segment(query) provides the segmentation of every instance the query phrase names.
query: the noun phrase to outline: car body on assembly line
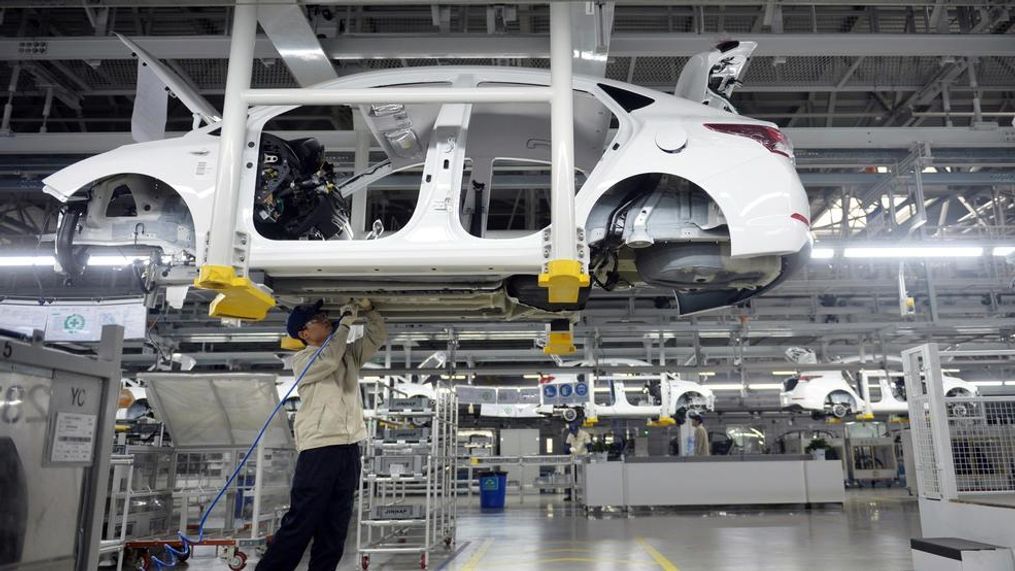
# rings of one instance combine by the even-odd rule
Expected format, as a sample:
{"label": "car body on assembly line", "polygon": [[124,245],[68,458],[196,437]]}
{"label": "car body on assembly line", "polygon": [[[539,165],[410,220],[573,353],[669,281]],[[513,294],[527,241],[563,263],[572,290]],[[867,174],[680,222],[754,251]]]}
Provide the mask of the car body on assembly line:
{"label": "car body on assembly line", "polygon": [[[782,409],[813,412],[818,415],[830,415],[840,419],[852,414],[868,413],[877,414],[908,414],[903,373],[879,370],[862,370],[855,374],[845,370],[830,370],[808,371],[786,379],[779,397]],[[956,377],[942,376],[945,396],[974,396],[978,394],[977,386]],[[859,386],[853,379],[859,379]],[[857,389],[858,385],[862,394]]]}
{"label": "car body on assembly line", "polygon": [[[297,106],[257,106],[249,109],[236,232],[246,238],[248,269],[286,305],[323,297],[331,308],[357,297],[369,297],[388,318],[546,318],[582,309],[591,288],[584,288],[576,303],[551,303],[536,280],[543,266],[550,216],[550,108],[540,103],[387,104],[353,106],[387,157],[349,175],[323,144],[336,132],[281,130],[298,123]],[[682,315],[740,303],[778,284],[810,256],[809,203],[794,166],[792,145],[774,124],[739,115],[727,99],[754,46],[753,42],[727,42],[692,59],[682,72],[676,96],[613,80],[574,76],[575,219],[579,230],[579,255],[594,284],[605,289],[651,286],[673,289]],[[84,271],[84,250],[106,247],[154,252],[152,263],[194,266],[204,260],[207,234],[212,225],[220,124],[215,121],[180,137],[124,146],[70,165],[46,178],[44,191],[66,203],[55,241],[61,270],[73,274]],[[314,89],[550,86],[547,70],[497,67],[415,67],[362,73],[319,84]],[[169,76],[172,72],[131,43],[134,53]],[[184,102],[202,99],[194,92]]]}
{"label": "car body on assembly line", "polygon": [[[606,359],[598,363],[605,366],[631,366],[632,372],[603,374],[589,373],[570,374],[563,372],[555,372],[551,381],[542,384],[541,403],[537,410],[540,414],[560,416],[569,422],[580,416],[587,418],[609,417],[614,418],[638,418],[657,419],[676,416],[679,410],[714,411],[715,396],[713,392],[705,386],[695,382],[683,380],[675,373],[635,373],[637,367],[649,367],[651,363],[630,359]],[[586,362],[571,362],[564,366],[593,366]],[[585,389],[563,388],[575,387],[584,383]]]}

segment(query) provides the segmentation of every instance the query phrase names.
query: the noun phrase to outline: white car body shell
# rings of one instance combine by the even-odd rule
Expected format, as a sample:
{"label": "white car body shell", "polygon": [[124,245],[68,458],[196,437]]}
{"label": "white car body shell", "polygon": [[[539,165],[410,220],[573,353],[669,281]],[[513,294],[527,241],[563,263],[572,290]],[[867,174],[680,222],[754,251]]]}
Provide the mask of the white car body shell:
{"label": "white car body shell", "polygon": [[[721,211],[721,223],[728,227],[730,259],[794,255],[811,245],[808,199],[790,158],[771,151],[749,137],[717,132],[706,127],[705,123],[727,123],[777,128],[774,124],[723,111],[665,93],[602,78],[575,76],[576,110],[575,166],[588,176],[575,197],[575,221],[583,227],[598,199],[621,181],[647,173],[661,173],[685,179],[700,187]],[[258,168],[242,168],[236,230],[250,236],[248,266],[276,277],[369,278],[408,283],[423,277],[496,282],[511,275],[538,275],[545,261],[542,232],[519,232],[483,237],[472,235],[461,222],[462,170],[421,180],[417,208],[403,228],[379,240],[269,240],[254,230],[253,205]],[[185,253],[204,260],[205,237],[211,227],[219,146],[216,123],[193,131],[181,137],[126,146],[77,162],[44,179],[44,191],[62,201],[99,180],[126,172],[149,176],[171,186],[184,201],[193,221],[192,248]],[[442,129],[459,137],[455,160],[499,158],[530,159],[545,154],[545,148],[531,143],[548,130],[548,107],[532,116],[533,104],[524,104],[529,121],[490,122],[492,132],[469,132],[469,122],[478,112],[497,113],[489,107],[450,104],[433,106],[431,130]],[[487,84],[550,85],[548,71],[497,67],[436,67],[378,71],[349,76],[321,84],[316,89],[351,89],[384,86],[440,84],[467,87]],[[258,141],[265,123],[296,106],[263,106],[250,108],[246,140]],[[181,253],[180,244],[149,234],[145,240],[100,238],[75,242],[84,245],[131,245],[141,242],[162,247],[164,254]],[[630,112],[604,91],[603,85],[650,98],[653,103]],[[604,105],[620,125],[609,141],[603,118],[578,115],[584,104],[589,109]],[[422,162],[428,172],[438,171],[437,147],[431,142]],[[243,163],[258,165],[258,146],[252,143],[242,156]],[[663,151],[677,133],[687,141],[678,152]],[[412,161],[393,162],[396,171]],[[138,211],[137,222],[145,222],[145,212]]]}
{"label": "white car body shell", "polygon": [[[807,379],[799,381],[789,391],[783,390],[780,394],[780,406],[785,409],[795,409],[808,411],[823,412],[828,410],[829,396],[835,393],[848,395],[851,400],[850,412],[855,413],[867,412],[875,414],[908,414],[908,404],[898,389],[892,386],[897,381],[901,381],[902,373],[890,372],[887,377],[884,371],[859,371],[860,383],[865,383],[865,391],[874,393],[872,386],[881,397],[869,401],[858,394],[854,387],[844,376],[841,370],[804,371],[799,377]],[[943,384],[945,395],[952,395],[963,392],[971,396],[978,395],[978,390],[976,386],[959,378],[943,375]]]}
{"label": "white car body shell", "polygon": [[[715,396],[713,392],[701,384],[680,379],[678,375],[672,373],[646,374],[579,375],[567,373],[555,373],[551,384],[573,383],[582,379],[594,379],[590,386],[589,399],[582,406],[586,418],[612,417],[619,418],[649,418],[672,417],[680,407],[690,405],[700,410],[714,411]],[[661,404],[642,404],[632,403],[627,395],[627,382],[642,384],[654,380],[660,381],[660,396]],[[632,359],[605,359],[598,364],[608,366],[653,366],[649,363]],[[604,389],[606,384],[611,394],[611,405],[597,404],[595,400],[596,389]],[[554,405],[543,402],[537,410],[542,414],[547,415],[554,413]],[[574,362],[564,364],[568,366],[588,366],[592,363]]]}

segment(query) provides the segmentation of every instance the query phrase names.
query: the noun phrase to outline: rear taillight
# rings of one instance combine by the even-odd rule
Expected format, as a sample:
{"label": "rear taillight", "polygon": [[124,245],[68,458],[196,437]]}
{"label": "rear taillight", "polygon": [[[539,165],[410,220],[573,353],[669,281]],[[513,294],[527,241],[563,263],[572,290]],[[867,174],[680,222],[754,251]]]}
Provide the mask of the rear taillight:
{"label": "rear taillight", "polygon": [[761,144],[770,151],[790,158],[794,157],[792,144],[786,136],[776,128],[761,125],[741,124],[708,123],[704,126],[711,130],[722,133],[741,136],[753,139]]}
{"label": "rear taillight", "polygon": [[800,376],[797,381],[804,382],[808,381],[812,379],[819,378],[819,376],[808,376],[804,375],[806,376]]}

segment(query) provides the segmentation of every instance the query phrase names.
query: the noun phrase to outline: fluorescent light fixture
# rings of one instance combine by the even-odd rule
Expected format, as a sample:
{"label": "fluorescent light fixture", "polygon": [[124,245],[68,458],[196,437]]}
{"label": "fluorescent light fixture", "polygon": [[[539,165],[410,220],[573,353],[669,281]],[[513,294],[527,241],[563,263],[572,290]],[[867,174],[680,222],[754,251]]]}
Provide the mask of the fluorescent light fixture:
{"label": "fluorescent light fixture", "polygon": [[798,373],[795,371],[773,371],[771,374],[775,376],[796,376]]}
{"label": "fluorescent light fixture", "polygon": [[29,266],[50,266],[55,265],[56,261],[54,256],[7,256],[5,257],[0,257],[0,266],[6,267]]}
{"label": "fluorescent light fixture", "polygon": [[[142,255],[93,255],[88,257],[87,266],[104,266],[109,267],[129,265],[136,261],[144,261],[146,264],[150,256]],[[10,256],[0,257],[0,267],[39,266],[53,266],[57,263],[54,256],[48,256]]]}
{"label": "fluorescent light fixture", "polygon": [[717,383],[715,384],[708,384],[702,385],[707,388],[714,391],[733,390],[740,390],[742,386],[738,383]]}
{"label": "fluorescent light fixture", "polygon": [[994,247],[992,252],[993,256],[1007,256],[1015,252],[1015,246],[997,246],[999,247]]}
{"label": "fluorescent light fixture", "polygon": [[150,256],[133,255],[129,256],[119,255],[93,255],[88,257],[87,266],[125,266],[130,265],[136,261],[148,261]]}
{"label": "fluorescent light fixture", "polygon": [[984,249],[980,247],[958,246],[908,246],[906,247],[850,247],[845,249],[843,253],[845,258],[944,258],[977,257],[982,255]]}
{"label": "fluorescent light fixture", "polygon": [[832,248],[814,248],[811,252],[811,259],[828,259],[833,258],[835,254],[835,250]]}
{"label": "fluorescent light fixture", "polygon": [[943,373],[959,373],[961,369],[953,368],[944,368],[940,370]]}
{"label": "fluorescent light fixture", "polygon": [[713,377],[717,374],[715,372],[707,371],[703,372],[698,372],[697,375],[701,377]]}
{"label": "fluorescent light fixture", "polygon": [[780,390],[784,387],[779,383],[757,383],[755,384],[749,384],[748,388],[752,390]]}
{"label": "fluorescent light fixture", "polygon": [[523,379],[532,379],[537,380],[543,377],[541,376],[543,375],[535,374],[525,374],[527,375],[523,375]]}
{"label": "fluorescent light fixture", "polygon": [[1005,383],[1001,381],[973,381],[972,384],[979,387],[996,387],[1003,386]]}
{"label": "fluorescent light fixture", "polygon": [[453,375],[440,375],[440,378],[444,380],[464,380],[468,377],[467,376],[463,374],[457,374]]}

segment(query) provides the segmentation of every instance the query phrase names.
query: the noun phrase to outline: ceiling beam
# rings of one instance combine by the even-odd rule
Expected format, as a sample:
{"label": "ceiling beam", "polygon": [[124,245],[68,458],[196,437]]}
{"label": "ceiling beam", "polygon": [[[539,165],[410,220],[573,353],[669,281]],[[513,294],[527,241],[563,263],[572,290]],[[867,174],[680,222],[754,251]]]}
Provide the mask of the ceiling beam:
{"label": "ceiling beam", "polygon": [[[1015,43],[1007,34],[775,34],[753,33],[736,36],[737,41],[751,40],[760,43],[753,56],[811,57],[816,56],[1015,56]],[[321,48],[329,58],[338,60],[420,58],[549,58],[549,38],[544,35],[526,35],[498,36],[467,34],[456,35],[410,34],[373,35],[362,34],[320,40]],[[8,38],[0,40],[0,60],[14,61],[35,60],[80,60],[129,59],[129,52],[117,38],[107,37],[56,37]],[[619,57],[640,56],[689,56],[709,49],[722,38],[689,33],[614,33],[611,38],[610,55]],[[144,49],[160,59],[228,59],[229,36],[145,36],[133,38]],[[254,58],[277,58],[281,55],[266,36],[258,36]]]}

